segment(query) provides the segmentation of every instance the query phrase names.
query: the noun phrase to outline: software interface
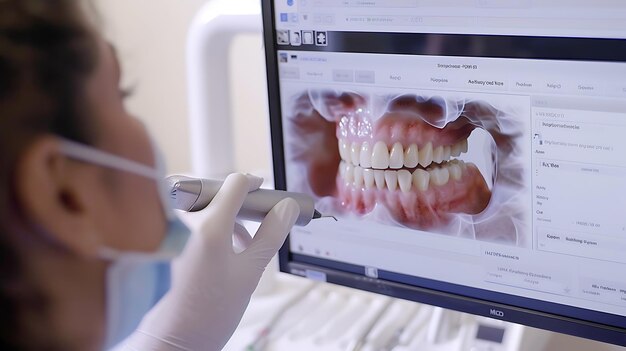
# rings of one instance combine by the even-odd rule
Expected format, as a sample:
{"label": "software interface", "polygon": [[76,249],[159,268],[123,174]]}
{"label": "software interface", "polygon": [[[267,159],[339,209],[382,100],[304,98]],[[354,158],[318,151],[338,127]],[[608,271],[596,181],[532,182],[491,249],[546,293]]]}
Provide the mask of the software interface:
{"label": "software interface", "polygon": [[[381,271],[535,299],[626,316],[626,126],[626,63],[599,59],[513,58],[466,38],[449,35],[507,35],[515,38],[534,37],[557,38],[624,38],[624,23],[616,20],[626,12],[599,5],[592,10],[574,2],[565,10],[548,1],[538,9],[528,1],[448,1],[368,0],[276,0],[275,5],[278,64],[287,188],[315,196],[317,209],[339,217],[339,222],[319,220],[291,232],[290,249],[293,254],[325,263],[364,267],[365,274],[376,278]],[[454,45],[456,39],[465,52],[497,52],[491,57],[480,55],[460,56]],[[421,33],[439,33],[443,36],[425,36]],[[416,43],[398,48],[395,43]],[[440,15],[445,4],[447,16]]]}

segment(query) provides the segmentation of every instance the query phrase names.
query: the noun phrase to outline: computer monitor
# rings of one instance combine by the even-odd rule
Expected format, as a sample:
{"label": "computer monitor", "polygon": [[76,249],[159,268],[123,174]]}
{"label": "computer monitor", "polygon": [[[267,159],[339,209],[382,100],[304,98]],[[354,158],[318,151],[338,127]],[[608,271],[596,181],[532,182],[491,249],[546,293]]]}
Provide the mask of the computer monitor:
{"label": "computer monitor", "polygon": [[620,345],[626,345],[626,5],[623,1],[437,0],[262,0],[275,180],[277,188],[312,194],[320,211],[338,218],[313,220],[308,226],[294,228],[280,253],[280,268],[285,272],[378,293]]}

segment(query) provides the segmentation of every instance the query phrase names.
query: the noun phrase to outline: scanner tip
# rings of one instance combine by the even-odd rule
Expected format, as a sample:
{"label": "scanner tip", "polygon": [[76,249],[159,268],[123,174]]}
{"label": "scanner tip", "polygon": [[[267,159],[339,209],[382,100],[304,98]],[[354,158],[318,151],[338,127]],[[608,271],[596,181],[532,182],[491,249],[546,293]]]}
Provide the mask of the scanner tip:
{"label": "scanner tip", "polygon": [[313,219],[326,218],[331,218],[335,220],[336,221],[338,221],[336,217],[329,215],[322,215],[319,211],[315,210],[314,209]]}

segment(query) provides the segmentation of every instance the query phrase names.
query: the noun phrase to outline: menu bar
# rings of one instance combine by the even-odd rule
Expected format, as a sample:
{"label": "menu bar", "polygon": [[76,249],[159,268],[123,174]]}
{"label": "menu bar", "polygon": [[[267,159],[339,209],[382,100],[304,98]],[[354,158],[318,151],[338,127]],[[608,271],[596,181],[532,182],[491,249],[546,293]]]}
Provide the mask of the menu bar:
{"label": "menu bar", "polygon": [[621,63],[601,63],[593,64],[581,62],[509,59],[505,60],[497,60],[486,58],[464,58],[398,55],[357,54],[341,53],[317,53],[288,51],[283,53],[285,58],[279,65],[280,79],[322,83],[347,83],[367,86],[409,88],[427,88],[448,90],[505,92],[527,94],[595,96],[626,97],[626,83],[613,78],[626,75],[626,65]]}

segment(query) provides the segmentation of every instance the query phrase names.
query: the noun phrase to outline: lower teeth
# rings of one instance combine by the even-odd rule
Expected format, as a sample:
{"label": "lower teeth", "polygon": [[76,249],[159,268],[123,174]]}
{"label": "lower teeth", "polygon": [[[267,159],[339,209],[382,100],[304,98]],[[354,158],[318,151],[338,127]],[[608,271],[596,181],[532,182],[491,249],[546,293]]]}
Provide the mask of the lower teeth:
{"label": "lower teeth", "polygon": [[466,167],[463,161],[459,160],[452,160],[439,166],[431,166],[426,169],[418,168],[411,173],[408,169],[394,170],[381,170],[368,168],[364,168],[342,161],[340,165],[340,175],[347,185],[359,188],[370,189],[376,188],[379,190],[387,189],[391,191],[400,190],[407,193],[413,189],[417,191],[426,191],[431,186],[442,186],[446,184],[450,181],[459,181],[462,177],[463,171]]}

